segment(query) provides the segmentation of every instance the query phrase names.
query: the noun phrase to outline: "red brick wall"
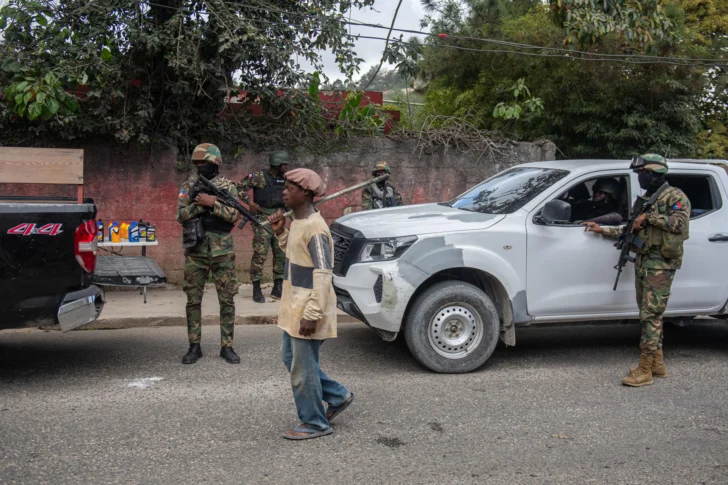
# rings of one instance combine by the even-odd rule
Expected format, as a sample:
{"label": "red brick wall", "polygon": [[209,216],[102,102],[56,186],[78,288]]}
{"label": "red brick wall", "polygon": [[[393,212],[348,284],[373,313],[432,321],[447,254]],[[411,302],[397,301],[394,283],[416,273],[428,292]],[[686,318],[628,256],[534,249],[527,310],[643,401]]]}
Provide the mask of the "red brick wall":
{"label": "red brick wall", "polygon": [[[533,145],[526,143],[511,144],[495,162],[475,154],[461,154],[452,149],[420,154],[414,141],[398,142],[383,138],[352,141],[350,149],[323,157],[292,152],[292,166],[304,166],[316,170],[328,185],[328,194],[369,178],[372,164],[379,160],[388,160],[393,170],[391,182],[400,189],[406,204],[448,200],[489,176],[515,163],[554,158],[554,144]],[[181,245],[181,226],[174,220],[179,188],[189,174],[176,169],[175,154],[173,150],[159,151],[97,142],[82,144],[85,151],[85,195],[94,199],[98,208],[98,217],[105,222],[143,219],[155,224],[160,246],[149,248],[148,255],[154,258],[166,272],[170,283],[181,282],[184,260]],[[247,153],[232,161],[223,147],[223,175],[238,182],[249,173],[267,166],[267,153]],[[251,254],[252,229],[248,226],[242,231],[234,229],[234,238],[238,269],[242,281],[247,281]],[[11,186],[0,184],[0,195],[76,195],[73,187],[42,186]],[[356,192],[321,206],[322,215],[330,222],[341,216],[345,210],[359,210],[361,192]],[[126,248],[123,254],[138,254],[138,250]]]}

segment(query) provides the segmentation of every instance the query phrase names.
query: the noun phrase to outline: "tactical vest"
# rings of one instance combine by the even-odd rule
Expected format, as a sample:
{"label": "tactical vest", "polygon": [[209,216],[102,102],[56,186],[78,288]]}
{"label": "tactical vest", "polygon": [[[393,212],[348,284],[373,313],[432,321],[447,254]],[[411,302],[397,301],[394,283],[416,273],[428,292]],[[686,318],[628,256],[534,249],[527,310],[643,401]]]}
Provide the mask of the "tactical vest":
{"label": "tactical vest", "polygon": [[285,187],[285,180],[283,177],[277,178],[272,175],[268,170],[264,170],[263,173],[266,183],[265,189],[254,188],[254,202],[262,208],[271,209],[284,208],[285,206],[283,202],[282,194]]}
{"label": "tactical vest", "polygon": [[[683,245],[684,241],[690,237],[687,231],[683,234],[675,234],[661,229],[648,223],[647,227],[638,232],[637,236],[643,239],[645,243],[641,249],[637,251],[640,254],[647,254],[651,252],[658,252],[666,259],[677,259],[682,258],[684,250]],[[668,202],[678,189],[669,186],[657,199],[648,213],[657,213],[665,216],[669,216],[669,206]]]}
{"label": "tactical vest", "polygon": [[372,208],[377,209],[392,207],[397,206],[397,201],[392,187],[386,184],[384,190],[382,190],[377,183],[370,185],[371,191]]}

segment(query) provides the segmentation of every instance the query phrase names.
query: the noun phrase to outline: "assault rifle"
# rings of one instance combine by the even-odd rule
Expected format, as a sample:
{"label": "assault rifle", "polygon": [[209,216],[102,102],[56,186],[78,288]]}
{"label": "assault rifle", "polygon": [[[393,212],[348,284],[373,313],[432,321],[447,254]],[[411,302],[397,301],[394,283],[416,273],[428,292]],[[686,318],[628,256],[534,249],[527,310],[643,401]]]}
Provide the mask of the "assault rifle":
{"label": "assault rifle", "polygon": [[197,193],[207,193],[215,196],[220,203],[235,209],[241,213],[243,218],[237,228],[243,229],[246,223],[250,221],[254,226],[262,228],[272,235],[274,234],[269,227],[260,223],[254,215],[238,201],[238,199],[225,190],[216,186],[204,176],[200,175],[197,181],[190,192],[190,196],[193,200]]}
{"label": "assault rifle", "polygon": [[619,258],[616,266],[614,267],[617,271],[617,276],[614,284],[613,291],[616,291],[619,279],[622,271],[627,262],[635,263],[635,257],[631,255],[632,248],[640,249],[644,247],[645,241],[634,233],[634,222],[637,217],[648,211],[658,198],[669,186],[666,182],[648,199],[642,196],[638,196],[633,207],[630,215],[625,225],[622,233],[615,244],[615,246],[620,252]]}

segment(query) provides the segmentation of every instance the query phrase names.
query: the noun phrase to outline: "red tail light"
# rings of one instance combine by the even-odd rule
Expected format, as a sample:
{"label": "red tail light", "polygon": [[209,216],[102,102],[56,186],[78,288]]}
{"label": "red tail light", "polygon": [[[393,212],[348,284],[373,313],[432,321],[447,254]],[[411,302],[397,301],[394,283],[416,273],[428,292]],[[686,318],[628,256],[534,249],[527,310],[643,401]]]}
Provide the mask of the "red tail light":
{"label": "red tail light", "polygon": [[97,225],[95,220],[87,220],[77,227],[74,238],[74,246],[76,259],[82,268],[89,273],[93,273],[95,269],[97,246]]}

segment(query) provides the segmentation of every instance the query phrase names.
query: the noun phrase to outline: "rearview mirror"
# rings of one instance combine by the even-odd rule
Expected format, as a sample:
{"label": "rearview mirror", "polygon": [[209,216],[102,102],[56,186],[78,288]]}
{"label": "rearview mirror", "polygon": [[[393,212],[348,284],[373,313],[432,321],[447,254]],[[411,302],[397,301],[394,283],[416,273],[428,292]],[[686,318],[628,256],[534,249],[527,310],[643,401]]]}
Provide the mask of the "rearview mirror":
{"label": "rearview mirror", "polygon": [[571,205],[567,202],[556,199],[548,202],[544,207],[541,213],[541,217],[544,223],[549,224],[562,224],[569,223],[571,218]]}

